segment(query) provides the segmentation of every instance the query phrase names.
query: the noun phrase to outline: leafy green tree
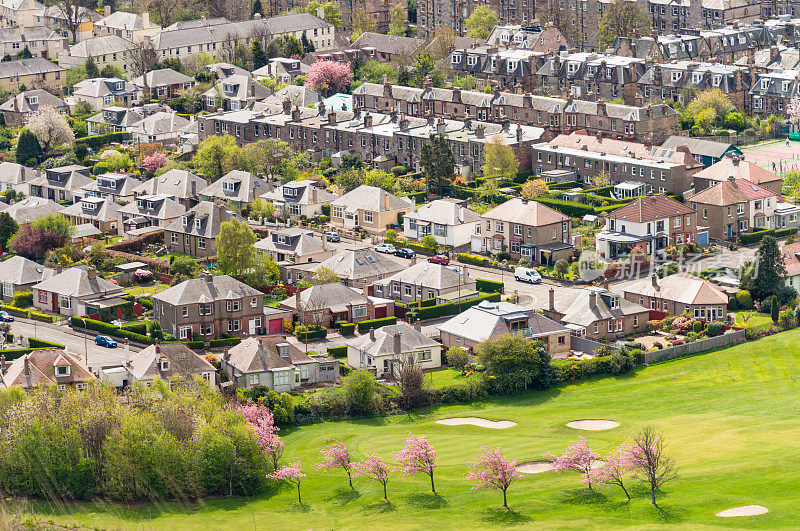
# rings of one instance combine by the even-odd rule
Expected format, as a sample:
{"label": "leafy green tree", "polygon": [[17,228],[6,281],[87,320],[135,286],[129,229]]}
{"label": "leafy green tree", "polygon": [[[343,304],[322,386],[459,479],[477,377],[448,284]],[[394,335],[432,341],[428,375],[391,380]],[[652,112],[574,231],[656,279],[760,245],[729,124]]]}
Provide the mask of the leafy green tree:
{"label": "leafy green tree", "polygon": [[203,140],[200,144],[197,151],[192,160],[194,167],[208,179],[215,181],[234,168],[237,159],[241,150],[236,144],[235,138],[227,134],[210,136]]}
{"label": "leafy green tree", "polygon": [[743,114],[739,112],[731,112],[725,117],[724,124],[724,128],[732,129],[738,131],[743,131],[747,126],[747,120]]}
{"label": "leafy green tree", "polygon": [[377,27],[377,21],[375,17],[366,7],[365,3],[362,1],[354,2],[351,12],[351,21],[350,25],[351,29],[351,41],[354,42],[364,33],[375,32]]}
{"label": "leafy green tree", "polygon": [[696,125],[700,127],[703,131],[708,132],[712,130],[715,121],[715,117],[714,110],[710,108],[706,108],[701,111],[695,115],[695,121]]}
{"label": "leafy green tree", "polygon": [[43,153],[40,145],[35,135],[26,129],[23,129],[19,136],[16,148],[16,159],[17,163],[28,166],[37,166],[42,157]]}
{"label": "leafy green tree", "polygon": [[100,72],[100,76],[106,78],[116,78],[124,80],[128,79],[127,75],[123,69],[119,66],[115,64],[106,64]]}
{"label": "leafy green tree", "polygon": [[96,64],[90,55],[86,60],[84,64],[84,74],[87,79],[91,79],[100,77],[100,72]]}
{"label": "leafy green tree", "polygon": [[255,0],[252,5],[251,10],[251,18],[258,14],[263,15],[261,16],[266,16],[266,13],[264,13],[263,8],[261,1],[262,0]]}
{"label": "leafy green tree", "polygon": [[758,262],[757,274],[752,279],[753,286],[751,292],[752,296],[757,300],[763,300],[770,296],[777,294],[783,285],[783,280],[786,275],[786,271],[783,258],[781,255],[776,239],[772,236],[766,236],[761,241],[757,254]]}
{"label": "leafy green tree", "polygon": [[701,92],[686,106],[686,112],[691,115],[695,116],[695,122],[699,125],[698,117],[702,112],[710,110],[712,119],[714,125],[722,124],[729,113],[735,110],[735,108],[729,97],[723,91],[718,88],[711,88]]}
{"label": "leafy green tree", "polygon": [[449,188],[455,177],[455,158],[449,143],[442,135],[436,134],[431,134],[429,141],[424,143],[421,154],[421,163],[424,169],[426,178],[428,195],[443,195]]}
{"label": "leafy green tree", "polygon": [[49,215],[39,216],[33,221],[32,226],[36,231],[46,232],[57,235],[60,240],[66,243],[71,239],[74,233],[74,226],[63,216],[56,214],[47,214]]}
{"label": "leafy green tree", "polygon": [[467,37],[479,39],[487,39],[493,29],[497,26],[499,18],[498,13],[487,6],[479,5],[473,11],[466,21]]}
{"label": "leafy green tree", "polygon": [[439,86],[443,85],[444,79],[443,74],[437,69],[435,60],[432,54],[425,52],[420,52],[415,56],[411,70],[409,84],[415,87],[423,87],[425,78],[429,78],[433,86]]}
{"label": "leafy green tree", "polygon": [[171,262],[169,269],[171,275],[183,275],[191,278],[196,277],[199,269],[199,264],[192,258],[188,256],[178,256]]}
{"label": "leafy green tree", "polygon": [[333,25],[335,30],[339,31],[341,27],[341,3],[334,1],[321,2],[318,0],[311,0],[306,6],[306,12],[315,15],[317,14],[317,8],[322,6],[324,13],[324,19],[328,22]]}
{"label": "leafy green tree", "polygon": [[250,218],[259,220],[261,222],[263,219],[271,217],[277,209],[276,205],[268,201],[263,201],[260,199],[256,199],[249,205]]}
{"label": "leafy green tree", "polygon": [[433,249],[434,250],[438,249],[438,242],[434,236],[429,234],[422,238],[421,244],[429,249]]}
{"label": "leafy green tree", "polygon": [[628,35],[631,31],[636,30],[645,35],[650,28],[650,21],[648,16],[644,11],[637,3],[624,0],[615,0],[613,3],[606,4],[605,11],[599,22],[598,38],[599,42],[598,46],[599,50],[606,50],[614,41],[618,37],[623,37]]}
{"label": "leafy green tree", "polygon": [[516,155],[511,147],[504,143],[501,135],[496,135],[486,144],[483,171],[484,176],[489,176],[497,178],[501,180],[512,180],[516,177],[518,170],[518,164]]}
{"label": "leafy green tree", "polygon": [[523,335],[511,333],[493,337],[478,346],[478,361],[485,366],[489,384],[499,393],[510,393],[533,386],[539,388],[547,388],[550,383],[550,357],[546,349],[540,341],[526,339]]}
{"label": "leafy green tree", "polygon": [[251,55],[254,69],[260,68],[266,65],[269,60],[266,54],[260,41],[256,39],[253,42],[251,46]]}
{"label": "leafy green tree", "polygon": [[256,175],[263,175],[273,179],[279,168],[284,161],[291,160],[295,154],[294,150],[283,140],[276,138],[268,138],[247,144],[242,150],[239,158],[243,170],[248,171]]}
{"label": "leafy green tree", "polygon": [[395,194],[399,192],[399,186],[396,177],[391,173],[378,169],[371,169],[364,172],[363,180],[363,184],[380,188],[390,193]]}
{"label": "leafy green tree", "polygon": [[351,153],[342,156],[341,161],[339,168],[339,171],[342,172],[353,169],[358,170],[363,169],[365,165],[359,154],[355,153]]}
{"label": "leafy green tree", "polygon": [[564,278],[569,270],[569,263],[564,259],[557,259],[554,265],[555,270],[559,278]]}
{"label": "leafy green tree", "polygon": [[408,23],[408,6],[402,3],[397,3],[390,10],[390,14],[389,35],[401,36],[405,36]]}
{"label": "leafy green tree", "polygon": [[483,201],[490,201],[496,197],[499,192],[499,188],[497,180],[493,176],[485,179],[478,189],[478,198]]}
{"label": "leafy green tree", "polygon": [[234,217],[229,221],[222,223],[217,240],[217,253],[218,267],[224,274],[242,277],[257,265],[258,259],[256,249],[252,246],[257,242],[257,237],[247,225]]}
{"label": "leafy green tree", "polygon": [[7,211],[0,213],[0,247],[4,251],[6,250],[7,244],[12,235],[16,233],[18,229],[18,225]]}
{"label": "leafy green tree", "polygon": [[343,383],[342,388],[348,404],[351,413],[359,415],[371,415],[375,413],[377,409],[377,384],[372,373],[365,370],[355,370],[345,377]]}
{"label": "leafy green tree", "polygon": [[332,270],[326,267],[320,267],[313,273],[311,283],[314,285],[319,285],[335,283],[339,283],[341,280],[339,276]]}

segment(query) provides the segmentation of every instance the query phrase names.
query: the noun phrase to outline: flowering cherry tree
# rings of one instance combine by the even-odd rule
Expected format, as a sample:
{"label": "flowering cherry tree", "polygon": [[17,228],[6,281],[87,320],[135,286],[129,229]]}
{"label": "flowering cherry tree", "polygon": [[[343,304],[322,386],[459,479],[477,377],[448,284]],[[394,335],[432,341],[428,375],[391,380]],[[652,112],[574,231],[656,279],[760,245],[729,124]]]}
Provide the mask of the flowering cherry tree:
{"label": "flowering cherry tree", "polygon": [[355,465],[355,469],[356,475],[369,477],[373,481],[381,483],[383,487],[384,495],[384,499],[388,501],[387,492],[387,485],[391,468],[389,465],[383,462],[377,452],[367,456]]}
{"label": "flowering cherry tree", "polygon": [[346,445],[335,439],[329,439],[330,444],[322,449],[319,453],[323,461],[314,466],[319,470],[331,470],[339,468],[343,468],[347,473],[350,487],[353,488],[352,478],[352,474],[354,466],[352,462],[350,452]]}
{"label": "flowering cherry tree", "polygon": [[393,455],[394,460],[398,462],[401,466],[401,473],[404,475],[412,475],[419,472],[423,472],[429,475],[430,479],[432,492],[436,494],[434,482],[434,471],[438,465],[435,449],[429,444],[424,436],[415,437],[410,433],[404,447]]}
{"label": "flowering cherry tree", "polygon": [[238,411],[244,416],[245,420],[252,428],[262,452],[270,455],[275,470],[278,470],[278,462],[284,451],[284,443],[277,434],[279,428],[274,425],[274,421],[272,413],[268,408],[262,405],[253,403],[238,406]]}
{"label": "flowering cherry tree", "polygon": [[307,73],[306,78],[306,84],[312,89],[325,95],[333,93],[346,91],[350,86],[353,80],[353,75],[351,69],[347,64],[336,61],[317,61],[312,64]]}
{"label": "flowering cherry tree", "polygon": [[502,490],[504,502],[502,506],[508,509],[507,498],[507,490],[515,480],[524,477],[516,469],[517,461],[506,459],[500,448],[481,447],[480,451],[472,462],[467,463],[469,470],[465,479],[476,482],[470,490]]}
{"label": "flowering cherry tree", "polygon": [[167,164],[168,159],[165,153],[161,152],[156,152],[151,155],[144,157],[141,162],[142,166],[147,172],[152,173],[159,169]]}
{"label": "flowering cherry tree", "polygon": [[276,470],[274,473],[266,475],[269,478],[280,482],[295,483],[297,487],[298,499],[298,503],[302,504],[300,486],[301,479],[307,476],[301,471],[301,460],[299,458],[293,462]]}
{"label": "flowering cherry tree", "polygon": [[631,498],[623,482],[623,476],[633,469],[632,452],[634,444],[633,439],[628,439],[610,452],[603,465],[589,471],[585,480],[599,486],[606,485],[618,485],[623,491],[630,501]]}
{"label": "flowering cherry tree", "polygon": [[592,487],[591,467],[593,462],[599,460],[600,456],[587,445],[584,436],[579,436],[578,441],[571,444],[561,456],[550,456],[553,460],[553,466],[556,471],[578,471],[582,473],[581,483],[585,484],[591,491]]}

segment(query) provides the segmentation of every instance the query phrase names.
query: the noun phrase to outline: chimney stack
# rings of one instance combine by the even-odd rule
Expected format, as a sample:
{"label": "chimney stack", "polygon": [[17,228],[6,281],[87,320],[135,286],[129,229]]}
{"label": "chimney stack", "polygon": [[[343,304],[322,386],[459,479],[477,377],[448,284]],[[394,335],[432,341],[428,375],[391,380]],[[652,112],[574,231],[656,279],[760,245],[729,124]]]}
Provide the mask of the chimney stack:
{"label": "chimney stack", "polygon": [[298,106],[295,106],[294,110],[292,110],[292,121],[299,121],[300,119],[300,111]]}
{"label": "chimney stack", "polygon": [[375,333],[374,328],[371,327],[369,331],[369,336],[371,341],[375,341]]}
{"label": "chimney stack", "polygon": [[555,311],[555,303],[554,305],[555,293],[554,288],[551,287],[549,290],[549,310],[551,311]]}
{"label": "chimney stack", "polygon": [[103,8],[103,13],[104,17],[107,17],[111,15],[112,13],[112,9],[110,5],[104,5]]}
{"label": "chimney stack", "polygon": [[590,291],[589,298],[589,308],[590,310],[596,306],[597,297],[597,293],[594,291]]}
{"label": "chimney stack", "polygon": [[394,337],[394,354],[399,357],[401,353],[402,348],[401,345],[401,333],[399,332],[395,332]]}
{"label": "chimney stack", "polygon": [[651,281],[654,288],[658,289],[658,275],[656,274],[652,274],[651,277]]}
{"label": "chimney stack", "polygon": [[291,101],[288,97],[283,100],[282,105],[284,114],[290,114],[291,112]]}
{"label": "chimney stack", "polygon": [[95,280],[97,277],[97,273],[96,269],[92,267],[87,270],[87,276],[89,280]]}
{"label": "chimney stack", "polygon": [[143,26],[146,29],[148,29],[150,25],[150,21],[149,12],[147,11],[142,12]]}

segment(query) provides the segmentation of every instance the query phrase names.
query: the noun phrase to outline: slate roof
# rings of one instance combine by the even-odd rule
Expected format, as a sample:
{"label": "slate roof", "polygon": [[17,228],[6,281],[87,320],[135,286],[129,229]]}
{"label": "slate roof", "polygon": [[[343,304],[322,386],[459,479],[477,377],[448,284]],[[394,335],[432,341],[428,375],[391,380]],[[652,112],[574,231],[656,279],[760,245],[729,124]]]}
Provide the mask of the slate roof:
{"label": "slate roof", "polygon": [[20,164],[4,161],[0,163],[0,182],[9,185],[15,185],[22,184],[31,180],[39,175],[37,170],[23,166]]}
{"label": "slate roof", "polygon": [[400,36],[395,36],[371,32],[365,32],[360,35],[358,39],[352,43],[352,48],[374,48],[378,51],[383,53],[412,55],[422,47],[425,43],[424,39],[419,39]]}
{"label": "slate roof", "polygon": [[161,111],[147,116],[143,119],[128,128],[129,132],[154,136],[169,134],[176,135],[186,129],[189,125],[190,121],[174,112],[167,112]]}
{"label": "slate roof", "polygon": [[681,272],[658,279],[644,278],[625,283],[616,288],[620,291],[637,295],[655,297],[690,305],[728,305],[728,296],[714,284],[688,273]]}
{"label": "slate roof", "polygon": [[[176,375],[190,380],[194,375],[199,375],[205,372],[215,372],[214,366],[203,357],[197,354],[182,343],[165,343],[156,345],[151,345],[144,349],[131,355],[129,361],[125,367],[135,380],[141,380],[150,381],[157,377],[167,381]],[[165,358],[169,360],[169,369],[165,371],[161,369],[159,358]]]}
{"label": "slate roof", "polygon": [[[265,181],[248,172],[237,170],[233,170],[199,192],[201,196],[233,201],[248,203],[254,200],[267,191],[268,185]],[[223,189],[224,183],[234,182],[234,190],[227,190]]]}
{"label": "slate roof", "polygon": [[[324,189],[317,186],[318,182],[308,179],[292,181],[286,183],[272,191],[262,194],[261,198],[271,202],[281,203],[289,203],[305,205],[313,205],[323,203],[327,203],[335,199],[336,196]],[[284,191],[289,188],[294,190],[294,194],[290,195],[285,194]]]}
{"label": "slate roof", "polygon": [[[0,111],[9,112],[31,113],[36,112],[39,108],[47,106],[62,110],[67,109],[67,104],[60,98],[42,89],[34,89],[19,93],[0,105]],[[37,103],[31,103],[31,98],[36,98]]]}
{"label": "slate roof", "polygon": [[[597,288],[592,289],[572,290],[561,293],[561,297],[555,297],[555,310],[563,315],[561,322],[587,327],[598,320],[620,319],[625,316],[650,312],[645,308],[627,300],[617,294],[606,292],[598,293]],[[612,309],[607,300],[610,295],[617,295],[619,299],[619,308]],[[590,296],[593,291],[597,294],[595,306],[589,307]]]}
{"label": "slate roof", "polygon": [[135,46],[132,42],[115,35],[104,36],[87,39],[76,44],[70,48],[69,55],[73,57],[87,58],[100,56],[108,54],[126,52],[135,48]]}
{"label": "slate roof", "polygon": [[293,106],[303,108],[313,104],[318,104],[321,98],[318,93],[304,86],[299,86],[290,84],[264,99],[264,103],[282,105],[283,101],[288,98]]}
{"label": "slate roof", "polygon": [[194,82],[194,78],[185,75],[170,68],[163,68],[152,70],[144,75],[136,78],[132,80],[133,84],[143,88],[145,87],[154,88],[186,83]]}
{"label": "slate roof", "polygon": [[[25,354],[14,360],[5,372],[0,378],[5,387],[18,386],[27,389],[54,384],[64,384],[83,383],[95,380],[89,369],[79,359],[60,349],[42,349]],[[55,376],[55,367],[68,365],[71,373],[67,376]]]}
{"label": "slate roof", "polygon": [[35,57],[32,58],[0,62],[0,79],[33,75],[43,75],[47,73],[58,72],[65,72],[65,68],[58,65],[46,59]]}
{"label": "slate roof", "polygon": [[106,26],[117,29],[129,31],[133,31],[147,29],[157,29],[161,27],[150,20],[146,28],[143,17],[137,13],[133,13],[121,11],[116,11],[94,23],[95,25]]}
{"label": "slate roof", "polygon": [[[326,249],[322,238],[313,236],[313,231],[305,231],[301,234],[291,234],[291,229],[287,229],[283,231],[274,231],[266,237],[256,242],[254,246],[256,249],[280,253],[292,254],[296,256],[302,256],[324,252]],[[277,236],[287,233],[285,239],[285,243],[280,243]]]}
{"label": "slate roof", "polygon": [[33,222],[36,218],[44,215],[57,214],[61,213],[65,207],[51,200],[40,197],[26,197],[20,201],[11,205],[6,206],[0,203],[0,211],[6,212],[19,224]]}
{"label": "slate roof", "polygon": [[468,273],[462,274],[451,269],[449,267],[424,261],[425,262],[419,262],[390,276],[384,278],[375,282],[377,284],[388,286],[393,282],[399,282],[439,290],[443,289],[456,288],[460,285],[463,288],[467,288],[471,284],[475,282],[469,278]]}
{"label": "slate roof", "polygon": [[[181,219],[177,219],[165,227],[165,231],[192,235],[209,239],[215,239],[219,234],[222,223],[235,218],[244,223],[247,223],[242,217],[221,205],[206,201],[201,201],[191,209],[184,214]],[[200,227],[197,226],[196,220],[201,219]],[[186,223],[184,226],[183,218],[186,218]]]}
{"label": "slate roof", "polygon": [[188,171],[179,169],[171,169],[164,173],[160,176],[152,178],[137,186],[132,191],[137,195],[153,195],[160,194],[170,196],[179,199],[193,199],[199,197],[199,192],[208,186],[208,182],[200,177]]}
{"label": "slate roof", "polygon": [[480,220],[480,215],[454,201],[442,200],[435,200],[417,208],[416,211],[408,213],[404,217],[408,219],[412,219],[434,223],[442,225],[456,226],[465,223],[470,223]]}
{"label": "slate roof", "polygon": [[[265,372],[282,368],[292,368],[299,364],[306,364],[315,363],[316,361],[280,336],[248,337],[237,345],[230,348],[227,353],[226,363],[230,365],[243,374]],[[278,345],[282,345],[286,350],[288,357],[281,357],[278,352]]]}
{"label": "slate roof", "polygon": [[697,138],[678,136],[673,135],[667,138],[661,146],[665,148],[674,149],[680,146],[684,145],[688,147],[691,153],[716,158],[721,158],[733,147],[734,151],[739,152],[738,148],[729,143],[719,142]]}
{"label": "slate roof", "polygon": [[406,267],[383,254],[368,248],[366,249],[347,249],[338,252],[333,256],[321,262],[318,267],[325,267],[332,270],[341,278],[350,280],[359,279],[382,275],[389,275],[402,270]]}
{"label": "slate roof", "polygon": [[7,283],[17,286],[40,282],[45,279],[51,277],[55,272],[55,270],[43,266],[24,257],[18,255],[10,258],[4,261],[0,262],[0,283]]}
{"label": "slate roof", "polygon": [[394,325],[385,326],[374,330],[375,340],[371,339],[370,334],[365,334],[356,339],[349,341],[348,345],[373,356],[395,355],[394,342],[395,334],[400,333],[401,353],[409,353],[420,349],[440,347],[439,343],[418,331],[406,323],[399,323]]}
{"label": "slate roof", "polygon": [[[137,216],[143,216],[154,219],[163,220],[169,220],[177,218],[183,215],[186,211],[183,205],[165,195],[144,195],[138,197],[133,201],[119,208],[118,212],[121,214],[125,213]],[[145,205],[151,204],[156,208],[152,209],[139,207],[139,201],[144,201]]]}
{"label": "slate roof", "polygon": [[[62,215],[69,216],[76,216],[99,221],[113,221],[118,219],[118,212],[121,207],[110,198],[87,197],[77,201],[62,210]],[[84,203],[95,207],[90,209],[84,208]]]}
{"label": "slate roof", "polygon": [[568,331],[564,326],[532,310],[507,302],[498,302],[482,301],[481,303],[468,309],[438,326],[439,332],[445,332],[465,338],[471,341],[481,342],[494,336],[511,332],[506,318],[512,316],[516,318],[523,316],[527,317],[531,333],[530,337],[539,337]]}
{"label": "slate roof", "polygon": [[227,275],[220,275],[208,278],[204,277],[190,279],[169,288],[157,294],[153,295],[153,299],[172,305],[196,304],[202,302],[208,303],[230,299],[240,299],[246,297],[263,297],[261,292]]}
{"label": "slate roof", "polygon": [[[357,289],[346,286],[340,283],[328,283],[330,284],[315,285],[303,290],[300,294],[300,302],[301,310],[324,309],[339,310],[344,311],[345,307],[353,305],[363,305],[367,304],[370,298]],[[297,311],[297,300],[296,296],[291,296],[280,302],[280,306],[292,309]]]}

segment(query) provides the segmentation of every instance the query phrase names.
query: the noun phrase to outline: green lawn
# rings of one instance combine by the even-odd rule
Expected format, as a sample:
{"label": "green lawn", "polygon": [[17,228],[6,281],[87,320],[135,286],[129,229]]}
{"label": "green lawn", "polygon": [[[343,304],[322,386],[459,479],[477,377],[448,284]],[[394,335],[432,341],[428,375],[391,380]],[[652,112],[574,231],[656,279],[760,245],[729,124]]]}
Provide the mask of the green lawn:
{"label": "green lawn", "polygon": [[166,284],[158,282],[158,283],[147,285],[134,285],[124,289],[129,294],[137,297],[155,294],[165,290],[169,288],[169,284]]}
{"label": "green lawn", "polygon": [[431,388],[437,388],[464,383],[467,377],[462,374],[460,370],[455,370],[448,368],[442,368],[425,373],[425,385]]}
{"label": "green lawn", "polygon": [[734,312],[737,325],[746,328],[762,325],[771,324],[772,320],[770,314],[767,314],[754,311],[742,311],[738,312]]}
{"label": "green lawn", "polygon": [[[377,419],[319,424],[281,431],[287,448],[284,462],[300,457],[307,476],[302,485],[305,507],[296,505],[296,491],[290,487],[247,500],[238,498],[207,499],[196,503],[152,503],[129,507],[100,502],[88,504],[28,504],[39,524],[50,519],[62,524],[119,529],[330,529],[353,528],[388,529],[471,529],[491,527],[598,529],[617,527],[700,529],[714,527],[774,529],[796,527],[800,519],[800,506],[797,502],[800,480],[797,473],[800,354],[800,329],[704,355],[657,364],[630,375],[586,381],[543,392],[531,392],[517,397],[489,399],[479,403],[441,407],[420,413]],[[659,499],[659,508],[652,507],[644,490],[631,480],[634,499],[627,503],[618,488],[608,488],[596,495],[580,488],[577,474],[548,472],[530,475],[515,483],[509,491],[510,514],[500,508],[502,497],[499,492],[469,492],[464,463],[483,445],[500,446],[508,456],[523,462],[561,451],[581,433],[601,455],[647,424],[656,426],[668,440],[668,451],[679,467],[680,478],[666,486]],[[357,459],[373,451],[388,459],[410,433],[426,435],[435,447],[440,464],[436,474],[438,497],[428,494],[427,477],[401,478],[394,474],[388,484],[390,504],[381,503],[381,486],[361,479],[350,492],[342,471],[322,473],[312,468],[326,439],[333,436],[347,443]],[[518,422],[516,427],[498,430],[469,426],[436,425],[435,418],[474,416]],[[572,419],[615,419],[622,426],[603,432],[577,432],[564,425]],[[765,505],[770,511],[767,515],[726,519],[713,516],[720,510],[748,504]]]}

